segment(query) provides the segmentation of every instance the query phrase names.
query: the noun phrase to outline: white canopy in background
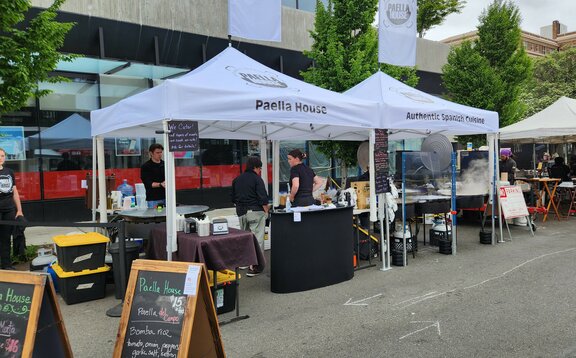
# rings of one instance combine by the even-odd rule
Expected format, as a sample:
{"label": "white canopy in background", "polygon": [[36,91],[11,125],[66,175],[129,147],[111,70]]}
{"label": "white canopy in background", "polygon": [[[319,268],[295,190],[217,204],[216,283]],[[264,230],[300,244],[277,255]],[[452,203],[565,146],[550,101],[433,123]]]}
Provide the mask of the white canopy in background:
{"label": "white canopy in background", "polygon": [[[164,131],[164,137],[167,142],[166,123],[170,120],[189,120],[198,121],[200,138],[227,139],[287,140],[291,139],[308,140],[365,140],[378,121],[379,113],[379,103],[355,98],[320,88],[295,79],[267,67],[232,48],[228,47],[220,54],[188,74],[179,78],[167,80],[158,86],[123,100],[109,107],[91,112],[92,135],[99,138],[124,136],[133,137],[152,137],[158,131]],[[167,248],[169,260],[172,252],[177,250],[176,237],[176,203],[173,153],[165,150],[167,234]],[[102,150],[98,150],[99,182],[100,197],[104,198],[104,160]],[[105,212],[105,207],[100,203],[100,213]]]}
{"label": "white canopy in background", "polygon": [[521,121],[500,129],[500,139],[503,141],[514,141],[528,143],[561,143],[576,140],[576,100],[563,96],[546,108],[539,112]]}
{"label": "white canopy in background", "polygon": [[264,139],[275,140],[306,139],[363,140],[367,137],[365,129],[373,128],[378,119],[378,103],[357,99],[311,85],[266,67],[231,47],[224,51],[193,71],[179,78],[167,80],[158,86],[125,99],[111,106],[91,112],[92,135],[114,137],[118,136],[149,137],[154,135],[155,130],[162,130],[162,120],[199,120],[199,138],[224,139]]}
{"label": "white canopy in background", "polygon": [[[490,195],[496,191],[495,187],[496,183],[496,136],[499,126],[499,117],[497,112],[489,111],[466,106],[444,100],[411,87],[379,71],[344,93],[362,99],[374,100],[380,103],[382,107],[379,123],[376,127],[389,129],[390,139],[403,139],[411,137],[425,136],[435,132],[446,135],[488,134],[489,154],[489,161],[488,166],[492,179]],[[453,230],[452,253],[456,252],[455,230]],[[492,225],[494,234],[494,219]],[[371,197],[371,202],[376,198]]]}
{"label": "white canopy in background", "polygon": [[401,139],[416,135],[420,136],[432,133],[441,133],[447,135],[482,134],[498,132],[499,124],[498,113],[454,103],[426,93],[409,86],[379,71],[344,93],[351,96],[379,102],[382,107],[378,128],[386,128],[390,130],[391,139]]}

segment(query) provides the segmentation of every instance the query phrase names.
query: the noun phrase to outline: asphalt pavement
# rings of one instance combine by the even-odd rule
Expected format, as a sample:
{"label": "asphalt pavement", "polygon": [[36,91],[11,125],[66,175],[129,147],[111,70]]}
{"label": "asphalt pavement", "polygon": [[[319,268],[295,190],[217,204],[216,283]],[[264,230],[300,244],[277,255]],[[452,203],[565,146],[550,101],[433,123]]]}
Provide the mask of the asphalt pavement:
{"label": "asphalt pavement", "polygon": [[[269,266],[262,275],[250,278],[243,276],[240,281],[240,314],[250,318],[220,326],[225,351],[228,357],[266,358],[279,357],[560,357],[576,357],[576,218],[571,217],[563,221],[549,220],[545,223],[537,222],[536,236],[532,237],[527,227],[512,226],[512,242],[505,231],[504,243],[485,245],[479,243],[479,223],[462,223],[458,229],[458,255],[440,255],[437,247],[423,246],[421,240],[415,259],[408,255],[408,265],[381,272],[379,260],[376,266],[356,271],[352,280],[332,286],[299,293],[277,294],[270,292]],[[113,286],[109,285],[109,292],[104,299],[69,306],[58,298],[75,357],[111,357],[120,319],[105,316],[105,311],[120,302],[114,298]],[[235,317],[235,311],[218,316],[221,321]],[[296,257],[293,265],[299,265]]]}

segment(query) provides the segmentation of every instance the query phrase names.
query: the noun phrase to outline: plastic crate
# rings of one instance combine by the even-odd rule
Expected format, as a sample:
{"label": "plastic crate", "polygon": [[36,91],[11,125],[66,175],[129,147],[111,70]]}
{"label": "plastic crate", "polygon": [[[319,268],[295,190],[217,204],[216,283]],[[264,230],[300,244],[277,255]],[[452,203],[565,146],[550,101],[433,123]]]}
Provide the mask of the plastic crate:
{"label": "plastic crate", "polygon": [[[235,309],[237,289],[237,284],[235,274],[235,272],[231,270],[223,270],[221,271],[217,271],[217,282],[216,287],[212,289],[214,303],[216,308],[217,314],[227,313]],[[213,278],[213,271],[208,269],[210,286],[214,287]],[[239,274],[237,278],[241,278]]]}
{"label": "plastic crate", "polygon": [[58,262],[63,271],[68,272],[78,272],[86,270],[93,270],[104,266],[105,262],[106,248],[106,244],[110,241],[107,237],[95,232],[71,235],[62,235],[54,236],[53,240],[56,246]]}
{"label": "plastic crate", "polygon": [[85,270],[81,272],[65,272],[57,263],[51,266],[58,278],[58,286],[62,297],[65,302],[70,305],[71,304],[104,298],[106,293],[106,274],[110,269],[107,265],[94,270]]}

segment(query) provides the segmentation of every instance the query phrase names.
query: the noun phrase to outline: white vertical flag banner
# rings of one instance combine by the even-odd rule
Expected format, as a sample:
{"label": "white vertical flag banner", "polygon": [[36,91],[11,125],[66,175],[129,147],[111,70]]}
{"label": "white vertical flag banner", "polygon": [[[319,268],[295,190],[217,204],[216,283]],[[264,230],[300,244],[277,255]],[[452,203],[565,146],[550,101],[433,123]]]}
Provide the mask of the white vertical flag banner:
{"label": "white vertical flag banner", "polygon": [[417,0],[379,0],[379,62],[400,66],[415,66],[416,60],[417,10]]}
{"label": "white vertical flag banner", "polygon": [[281,0],[228,0],[228,15],[229,35],[242,38],[256,40],[281,42],[281,17],[282,9]]}

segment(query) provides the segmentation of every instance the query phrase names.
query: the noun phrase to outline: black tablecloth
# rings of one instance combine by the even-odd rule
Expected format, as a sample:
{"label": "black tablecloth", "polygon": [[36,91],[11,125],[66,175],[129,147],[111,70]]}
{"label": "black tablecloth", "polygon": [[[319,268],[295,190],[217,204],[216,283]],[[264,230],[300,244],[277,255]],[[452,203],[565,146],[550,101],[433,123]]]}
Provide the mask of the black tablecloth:
{"label": "black tablecloth", "polygon": [[[255,236],[250,232],[229,228],[230,233],[226,235],[215,235],[200,237],[195,233],[187,234],[183,232],[177,232],[177,236],[178,250],[172,254],[173,261],[181,261],[205,263],[208,269],[212,270],[233,269],[237,267],[253,265],[265,265],[265,258]],[[149,253],[149,257],[153,259],[166,260],[167,256],[166,249],[166,229],[164,225],[151,230],[151,243]]]}

